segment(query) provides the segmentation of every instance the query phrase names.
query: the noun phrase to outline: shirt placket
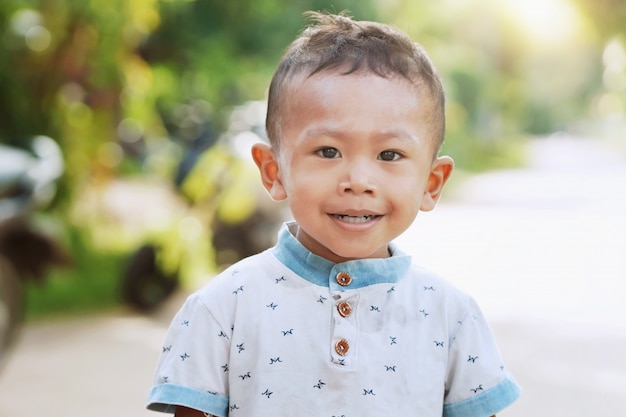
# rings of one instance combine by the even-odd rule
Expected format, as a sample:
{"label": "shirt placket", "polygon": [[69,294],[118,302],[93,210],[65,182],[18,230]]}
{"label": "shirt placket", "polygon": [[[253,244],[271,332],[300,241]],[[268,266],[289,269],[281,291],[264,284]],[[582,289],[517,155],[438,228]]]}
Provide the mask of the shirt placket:
{"label": "shirt placket", "polygon": [[358,335],[358,329],[356,317],[356,313],[358,308],[359,293],[352,289],[355,277],[346,271],[334,271],[329,278],[332,298],[333,299],[332,312],[331,346],[330,347],[332,362],[338,365],[347,367],[354,366],[357,357]]}

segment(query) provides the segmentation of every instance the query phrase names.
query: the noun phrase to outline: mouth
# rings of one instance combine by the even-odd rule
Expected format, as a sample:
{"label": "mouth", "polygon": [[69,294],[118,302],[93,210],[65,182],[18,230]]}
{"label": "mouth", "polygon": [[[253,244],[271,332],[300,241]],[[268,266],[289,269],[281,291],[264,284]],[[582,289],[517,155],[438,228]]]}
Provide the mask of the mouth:
{"label": "mouth", "polygon": [[336,214],[332,216],[344,222],[356,224],[363,223],[373,220],[382,216],[376,215],[353,216],[348,215]]}

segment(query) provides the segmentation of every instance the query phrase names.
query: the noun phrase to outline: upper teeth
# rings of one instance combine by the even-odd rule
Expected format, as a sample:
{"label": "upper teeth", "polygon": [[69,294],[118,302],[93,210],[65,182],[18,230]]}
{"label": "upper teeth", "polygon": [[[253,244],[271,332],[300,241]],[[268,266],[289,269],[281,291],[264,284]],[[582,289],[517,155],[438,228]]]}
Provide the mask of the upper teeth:
{"label": "upper teeth", "polygon": [[357,216],[339,215],[338,217],[342,220],[351,223],[360,223],[368,221],[372,216],[368,215],[364,216]]}

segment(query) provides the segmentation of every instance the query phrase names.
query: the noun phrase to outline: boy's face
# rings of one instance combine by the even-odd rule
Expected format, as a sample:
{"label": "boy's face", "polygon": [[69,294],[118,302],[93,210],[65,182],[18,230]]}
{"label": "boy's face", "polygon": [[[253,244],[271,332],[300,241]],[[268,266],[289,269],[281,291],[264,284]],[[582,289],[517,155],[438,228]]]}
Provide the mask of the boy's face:
{"label": "boy's face", "polygon": [[252,154],[261,171],[263,182],[274,200],[288,200],[292,214],[299,226],[296,238],[312,252],[335,262],[353,259],[388,257],[388,243],[410,227],[420,209],[426,211],[433,208],[454,165],[449,157],[433,158],[435,145],[425,115],[429,113],[430,99],[426,94],[418,94],[414,86],[402,78],[385,78],[369,73],[358,73],[347,75],[326,71],[290,85],[282,116],[279,155],[265,145],[256,145]]}

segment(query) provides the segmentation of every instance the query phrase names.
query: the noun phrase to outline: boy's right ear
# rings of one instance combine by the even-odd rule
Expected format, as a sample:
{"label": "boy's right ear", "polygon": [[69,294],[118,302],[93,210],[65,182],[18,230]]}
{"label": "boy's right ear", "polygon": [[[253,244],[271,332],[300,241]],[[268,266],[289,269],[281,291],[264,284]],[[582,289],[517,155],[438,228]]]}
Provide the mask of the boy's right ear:
{"label": "boy's right ear", "polygon": [[273,201],[282,201],[287,198],[287,194],[280,177],[279,165],[272,148],[268,145],[259,143],[252,146],[252,157],[259,169],[263,185],[271,197]]}

